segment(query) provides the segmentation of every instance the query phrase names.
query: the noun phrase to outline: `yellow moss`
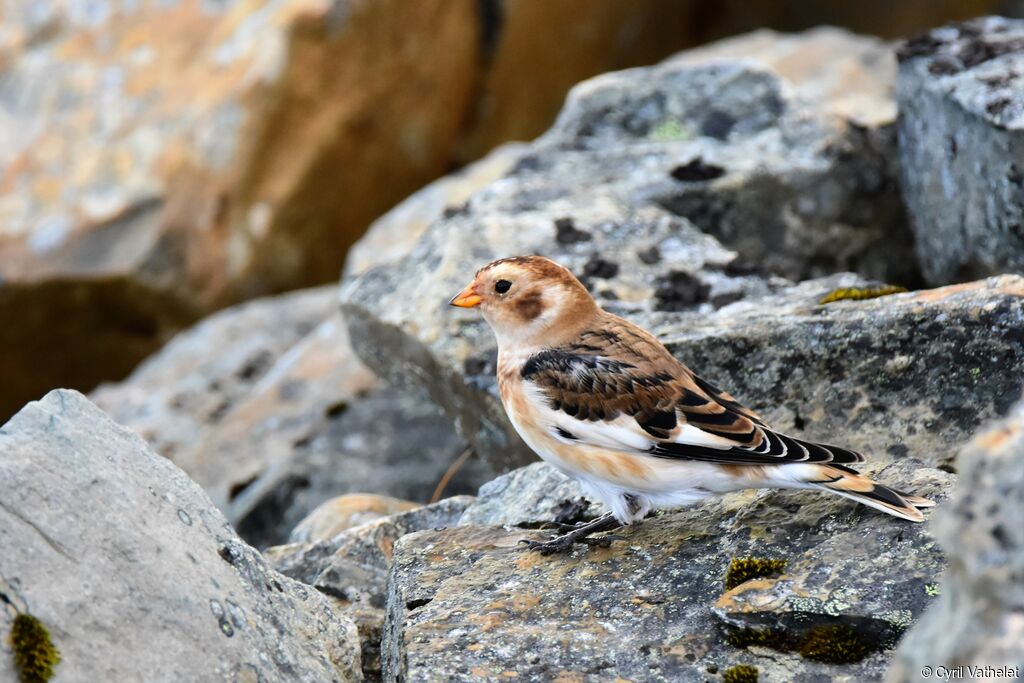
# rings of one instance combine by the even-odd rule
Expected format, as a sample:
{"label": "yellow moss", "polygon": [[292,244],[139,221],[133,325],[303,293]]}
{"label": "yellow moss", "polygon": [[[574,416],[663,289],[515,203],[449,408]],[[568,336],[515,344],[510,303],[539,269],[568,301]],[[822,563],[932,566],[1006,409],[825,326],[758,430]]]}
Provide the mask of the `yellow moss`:
{"label": "yellow moss", "polygon": [[737,665],[726,670],[723,674],[722,679],[723,683],[757,683],[759,679],[758,668],[748,665]]}
{"label": "yellow moss", "polygon": [[744,648],[754,645],[769,647],[775,649],[780,649],[782,645],[782,640],[781,636],[770,628],[757,629],[747,628],[731,629],[726,635],[726,642],[735,647],[740,648]]}
{"label": "yellow moss", "polygon": [[878,286],[880,287],[864,288],[853,287],[847,288],[841,288],[833,290],[820,299],[819,304],[822,305],[844,300],[865,300],[909,291],[904,287],[892,285]]}
{"label": "yellow moss", "polygon": [[849,627],[837,625],[818,626],[808,630],[799,645],[798,650],[801,656],[811,660],[835,664],[840,664],[860,661],[874,649]]}
{"label": "yellow moss", "polygon": [[11,640],[16,668],[19,674],[20,683],[46,683],[54,674],[54,668],[61,660],[60,654],[53,644],[48,630],[39,620],[29,614],[18,614],[15,618],[11,633]]}
{"label": "yellow moss", "polygon": [[727,571],[724,582],[725,590],[730,590],[750,579],[767,577],[776,575],[782,572],[787,564],[787,560],[749,557],[743,558],[733,558]]}

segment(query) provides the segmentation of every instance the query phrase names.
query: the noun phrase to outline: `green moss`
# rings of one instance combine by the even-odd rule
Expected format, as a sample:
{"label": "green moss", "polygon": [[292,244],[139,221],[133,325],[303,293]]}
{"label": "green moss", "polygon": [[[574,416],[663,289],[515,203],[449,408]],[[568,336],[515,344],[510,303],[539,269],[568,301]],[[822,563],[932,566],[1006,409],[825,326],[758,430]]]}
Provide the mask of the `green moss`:
{"label": "green moss", "polygon": [[798,651],[800,655],[806,659],[833,664],[840,664],[860,661],[870,653],[874,648],[867,643],[851,628],[841,625],[819,626],[809,629],[799,644]]}
{"label": "green moss", "polygon": [[660,142],[682,141],[691,137],[687,130],[677,121],[673,119],[668,119],[658,124],[650,133],[650,138],[655,141]]}
{"label": "green moss", "polygon": [[937,583],[929,583],[924,586],[925,593],[930,597],[935,597],[941,595],[941,586]]}
{"label": "green moss", "polygon": [[862,300],[871,299],[898,293],[903,293],[908,291],[906,288],[892,285],[885,285],[883,286],[868,288],[862,288],[854,287],[837,289],[830,292],[820,299],[819,304],[822,305],[844,300]]}
{"label": "green moss", "polygon": [[783,636],[770,628],[755,629],[751,628],[737,628],[735,629],[730,629],[726,635],[726,642],[735,647],[740,648],[744,648],[754,645],[763,646],[778,650],[783,648]]}
{"label": "green moss", "polygon": [[14,654],[15,664],[21,683],[46,683],[53,675],[55,666],[62,660],[59,653],[52,641],[48,629],[36,618],[27,614],[18,614],[15,618],[11,633],[11,641]]}
{"label": "green moss", "polygon": [[749,557],[733,558],[727,571],[724,582],[725,589],[729,590],[751,579],[773,576],[782,572],[787,564],[787,560]]}
{"label": "green moss", "polygon": [[722,679],[723,683],[757,683],[759,679],[758,668],[748,665],[737,665],[726,670],[723,674]]}

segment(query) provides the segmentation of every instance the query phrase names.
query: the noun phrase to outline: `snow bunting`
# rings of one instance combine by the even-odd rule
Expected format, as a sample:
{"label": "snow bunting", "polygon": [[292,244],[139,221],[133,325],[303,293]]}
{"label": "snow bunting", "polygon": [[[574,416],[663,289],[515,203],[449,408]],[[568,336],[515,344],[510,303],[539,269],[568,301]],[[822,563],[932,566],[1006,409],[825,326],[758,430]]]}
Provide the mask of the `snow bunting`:
{"label": "snow bunting", "polygon": [[498,377],[501,400],[516,431],[540,457],[579,481],[587,494],[604,503],[611,512],[549,541],[526,543],[544,554],[567,550],[578,542],[607,545],[608,537],[592,539],[591,534],[642,520],[651,509],[682,507],[715,495],[747,488],[821,489],[917,523],[924,519],[919,509],[932,506],[932,501],[887,487],[857,473],[850,465],[863,462],[863,456],[853,450],[797,439],[772,430],[759,416],[679,362],[652,334],[600,308],[580,281],[567,268],[540,256],[499,259],[478,270],[472,283],[450,301],[454,307],[479,308],[498,340]]}

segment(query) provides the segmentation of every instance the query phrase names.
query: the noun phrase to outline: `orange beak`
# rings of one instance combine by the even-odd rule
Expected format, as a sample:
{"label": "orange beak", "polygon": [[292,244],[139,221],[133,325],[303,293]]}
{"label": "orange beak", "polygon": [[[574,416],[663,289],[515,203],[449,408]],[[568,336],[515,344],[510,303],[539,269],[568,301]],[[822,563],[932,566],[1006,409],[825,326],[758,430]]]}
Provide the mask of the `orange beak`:
{"label": "orange beak", "polygon": [[465,308],[472,308],[477,306],[481,303],[482,297],[477,293],[475,281],[465,288],[458,294],[450,300],[449,304],[453,306]]}

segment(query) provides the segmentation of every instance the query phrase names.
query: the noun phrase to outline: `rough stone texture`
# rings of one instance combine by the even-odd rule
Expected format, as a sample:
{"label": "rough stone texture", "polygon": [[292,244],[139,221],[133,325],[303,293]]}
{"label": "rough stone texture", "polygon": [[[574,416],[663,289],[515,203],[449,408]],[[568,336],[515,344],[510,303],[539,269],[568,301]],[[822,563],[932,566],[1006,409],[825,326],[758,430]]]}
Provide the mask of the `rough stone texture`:
{"label": "rough stone texture", "polygon": [[500,476],[481,487],[475,501],[467,507],[460,520],[460,524],[505,525],[524,527],[534,527],[547,522],[571,523],[579,519],[595,518],[607,511],[602,503],[590,500],[584,496],[576,482],[547,464],[538,462]]}
{"label": "rough stone texture", "polygon": [[[255,550],[241,542],[201,489],[135,434],[115,424],[84,397],[71,391],[56,391],[26,407],[0,430],[0,605],[0,632],[7,633],[16,611],[31,613],[46,625],[61,656],[56,679],[69,681],[130,680],[193,680],[338,681],[361,680],[359,645],[353,621],[338,613],[328,598],[273,571]],[[11,656],[0,656],[0,680],[14,680]]]}
{"label": "rough stone texture", "polygon": [[[962,474],[950,502],[937,512],[933,529],[950,562],[941,582],[941,596],[902,642],[888,677],[890,681],[918,681],[922,666],[966,666],[1016,667],[1018,677],[1024,669],[1024,532],[1020,520],[1024,519],[1024,402],[1005,419],[993,425],[976,437],[957,458]],[[977,674],[988,681],[1013,677],[996,674]]]}
{"label": "rough stone texture", "polygon": [[[889,657],[885,650],[853,664],[831,665],[801,659],[797,654],[756,647],[745,649],[727,644],[727,625],[739,619],[733,610],[712,609],[724,596],[723,580],[731,558],[749,555],[786,558],[793,563],[793,575],[777,579],[778,586],[811,594],[801,606],[805,619],[795,619],[787,605],[760,608],[759,622],[771,621],[788,638],[798,639],[809,626],[820,623],[847,625],[874,646],[892,645],[888,638],[917,615],[931,598],[923,585],[941,569],[941,560],[923,526],[914,526],[825,494],[751,491],[725,497],[689,510],[658,516],[619,533],[626,538],[605,549],[579,549],[569,556],[543,556],[523,550],[519,539],[540,537],[544,532],[475,525],[405,535],[395,545],[382,650],[385,681],[465,681],[504,677],[543,680],[717,681],[723,670],[740,663],[758,666],[765,681],[879,680]],[[952,476],[905,459],[889,463],[883,476],[928,495],[941,495]],[[906,583],[891,586],[893,598],[903,588],[896,607],[884,606],[874,597],[879,577],[896,578],[906,572]],[[867,571],[829,573],[829,567],[853,566],[870,556]],[[544,464],[514,474],[545,478]],[[563,495],[558,493],[540,505],[551,510]],[[753,589],[754,580],[735,589],[730,595]]]}
{"label": "rough stone texture", "polygon": [[[327,282],[340,271],[346,250],[372,220],[423,184],[518,134],[530,139],[550,124],[567,89],[579,80],[605,70],[653,62],[698,39],[686,26],[687,5],[676,0],[594,0],[582,15],[572,0],[427,0],[411,3],[400,0],[175,0],[122,3],[111,0],[72,3],[45,0],[5,6],[0,44],[0,160],[0,314],[20,320],[0,337],[0,358],[12,357],[2,416],[57,384],[89,389],[102,380],[118,379],[184,325],[216,307],[259,295]],[[63,363],[48,363],[58,349],[66,354]]]}
{"label": "rough stone texture", "polygon": [[330,499],[318,506],[293,529],[288,539],[288,543],[309,543],[325,541],[352,527],[361,526],[384,517],[418,508],[420,504],[387,496],[371,494],[347,494]]}
{"label": "rough stone texture", "polygon": [[[270,298],[226,310],[183,333],[124,382],[99,389],[94,398],[121,423],[138,431],[160,452],[171,459],[205,489],[246,540],[259,547],[284,542],[295,525],[320,504],[338,494],[375,492],[426,503],[448,468],[467,447],[443,414],[419,394],[384,386],[360,363],[349,346],[346,326],[335,309],[337,296],[318,289]],[[445,491],[448,495],[474,492],[493,473],[475,456],[457,471]]]}
{"label": "rough stone texture", "polygon": [[379,679],[381,671],[380,652],[381,633],[384,622],[385,597],[394,543],[403,536],[416,531],[454,526],[473,499],[468,496],[457,496],[437,503],[394,515],[350,529],[323,541],[290,544],[268,549],[266,555],[271,564],[282,573],[313,586],[318,590],[337,599],[341,607],[357,624],[362,644],[363,672],[369,680]]}
{"label": "rough stone texture", "polygon": [[975,282],[860,301],[842,301],[822,306],[816,304],[823,292],[814,280],[760,302],[740,302],[707,317],[690,316],[648,321],[672,352],[713,382],[725,387],[782,431],[826,441],[837,441],[867,454],[870,460],[882,454],[917,457],[933,466],[950,467],[957,449],[986,421],[1006,413],[1022,393],[1020,377],[1007,369],[1024,366],[1024,278],[1009,275]]}
{"label": "rough stone texture", "polygon": [[312,332],[336,307],[336,289],[323,287],[300,292],[252,301],[212,315],[176,337],[134,371],[129,379],[119,383],[103,385],[91,394],[91,399],[117,421],[139,432],[156,451],[174,461],[195,479],[197,474],[194,453],[201,434],[224,420],[268,374],[282,355]]}
{"label": "rough stone texture", "polygon": [[897,93],[901,115],[899,141],[904,193],[916,238],[916,248],[925,277],[936,285],[1006,272],[1024,272],[1024,33],[1024,21],[989,17],[930,31],[902,45]]}
{"label": "rough stone texture", "polygon": [[[480,56],[475,3],[470,0],[429,0],[425,2],[282,0],[255,6],[235,0],[216,3],[184,2],[119,4],[103,1],[85,6],[31,3],[35,11],[13,12],[7,27],[18,49],[10,51],[0,92],[0,158],[10,159],[0,179],[0,268],[4,312],[34,311],[24,324],[9,326],[1,355],[21,372],[17,404],[58,383],[75,382],[81,389],[122,375],[166,338],[165,332],[212,308],[263,293],[324,282],[336,276],[347,246],[379,212],[445,170],[461,124],[456,113],[467,108]],[[34,341],[49,334],[74,351],[67,369],[41,361],[52,357]],[[78,296],[74,317],[63,314],[70,295]],[[90,341],[95,336],[112,337],[106,345]],[[119,309],[102,308],[113,298]]]}
{"label": "rough stone texture", "polygon": [[[792,37],[775,53],[765,47],[766,33],[731,42],[731,52],[751,51],[751,59],[722,60],[715,48],[654,67],[601,76],[576,87],[553,130],[533,144],[511,173],[474,195],[461,211],[449,213],[431,225],[413,251],[400,261],[368,272],[343,287],[343,304],[356,350],[370,367],[389,380],[420,383],[455,420],[477,451],[502,468],[526,463],[527,454],[490,398],[479,408],[493,376],[494,340],[475,311],[451,311],[445,304],[489,259],[524,253],[541,253],[559,260],[582,275],[605,307],[630,316],[653,310],[710,312],[727,303],[772,292],[787,281],[753,271],[748,255],[761,266],[793,278],[853,266],[874,277],[913,279],[892,163],[895,158],[889,85],[891,54],[879,43],[830,29]],[[800,59],[845,51],[853,55],[834,69],[801,71],[787,65]],[[838,83],[867,82],[859,96],[840,97]],[[697,227],[721,236],[742,252],[739,258]],[[872,101],[881,109],[870,116]]]}
{"label": "rough stone texture", "polygon": [[471,195],[504,175],[522,155],[526,145],[509,143],[494,150],[485,157],[456,172],[438,179],[404,200],[370,225],[365,234],[350,249],[346,258],[344,277],[357,275],[379,265],[396,262],[409,253],[430,224],[447,212],[458,211]]}

